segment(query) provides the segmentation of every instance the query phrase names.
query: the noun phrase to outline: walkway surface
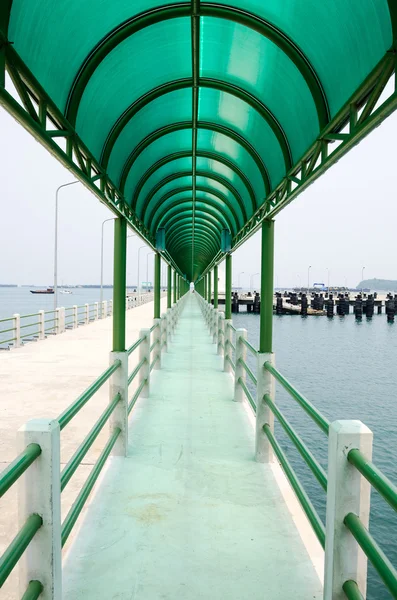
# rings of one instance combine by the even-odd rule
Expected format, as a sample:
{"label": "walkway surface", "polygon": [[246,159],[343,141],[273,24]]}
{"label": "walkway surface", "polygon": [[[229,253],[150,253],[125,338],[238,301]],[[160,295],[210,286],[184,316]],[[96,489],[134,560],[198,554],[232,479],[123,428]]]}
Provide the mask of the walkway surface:
{"label": "walkway surface", "polygon": [[232,377],[222,371],[222,363],[210,339],[196,299],[192,294],[187,301],[168,353],[163,355],[163,369],[152,372],[150,399],[139,399],[130,417],[130,443],[128,459],[116,457],[110,459],[108,467],[87,508],[84,519],[66,558],[64,566],[64,600],[145,600],[176,599],[281,600],[286,599],[305,600],[322,598],[322,587],[311,559],[295,524],[298,517],[292,514],[278,485],[273,466],[257,464],[253,459],[253,427],[245,405],[233,403]]}

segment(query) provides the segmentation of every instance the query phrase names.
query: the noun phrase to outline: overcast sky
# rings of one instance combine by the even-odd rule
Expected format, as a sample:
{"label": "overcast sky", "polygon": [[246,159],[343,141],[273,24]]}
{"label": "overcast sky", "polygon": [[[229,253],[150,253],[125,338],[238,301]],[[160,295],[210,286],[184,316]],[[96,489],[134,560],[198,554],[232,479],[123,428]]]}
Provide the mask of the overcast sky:
{"label": "overcast sky", "polygon": [[[397,114],[394,114],[283,211],[276,218],[275,273],[275,286],[307,285],[308,268],[311,264],[310,283],[326,282],[329,268],[331,284],[355,286],[361,278],[361,270],[365,265],[365,277],[397,279],[397,259],[396,226],[397,221],[396,180],[397,165],[395,143],[397,135]],[[54,217],[55,191],[57,186],[74,180],[73,176],[0,107],[0,165],[2,182],[0,196],[1,209],[0,230],[0,283],[52,285],[53,280]],[[84,283],[93,284],[100,282],[100,246],[102,221],[113,216],[81,183],[60,191],[58,282],[66,284]],[[233,255],[233,283],[249,287],[250,275],[260,271],[260,239],[257,234]],[[112,283],[113,230],[110,222],[105,224],[105,240],[104,283]],[[144,243],[135,236],[128,240],[128,284],[137,282],[137,250]],[[141,281],[146,279],[146,248],[141,253]],[[149,256],[149,281],[152,277],[153,257]],[[259,286],[259,277],[254,276],[254,288]]]}

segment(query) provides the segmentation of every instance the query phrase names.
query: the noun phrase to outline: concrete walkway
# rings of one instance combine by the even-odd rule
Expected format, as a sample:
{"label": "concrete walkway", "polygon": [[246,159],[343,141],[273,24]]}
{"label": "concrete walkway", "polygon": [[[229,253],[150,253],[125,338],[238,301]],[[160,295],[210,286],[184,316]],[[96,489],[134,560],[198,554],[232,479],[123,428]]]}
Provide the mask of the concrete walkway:
{"label": "concrete walkway", "polygon": [[169,351],[163,358],[162,370],[152,372],[151,398],[139,400],[130,416],[130,442],[128,458],[111,457],[106,471],[92,498],[64,564],[64,600],[161,600],[218,600],[224,598],[230,600],[309,600],[322,598],[322,587],[300,532],[305,529],[302,514],[279,487],[280,475],[278,465],[260,465],[253,460],[253,427],[245,405],[233,403],[232,378],[222,370],[222,362],[210,340],[196,298],[192,295],[187,302]]}
{"label": "concrete walkway", "polygon": [[[108,317],[35,343],[30,343],[20,348],[0,353],[0,471],[16,456],[16,435],[18,428],[32,418],[56,418],[108,367],[112,336],[112,318]],[[65,465],[99,417],[109,402],[109,387],[105,384],[61,433],[61,468]],[[66,515],[108,439],[108,428],[104,427],[62,495],[62,519]],[[13,486],[2,501],[2,509],[0,513],[0,556],[18,531],[16,486]],[[138,339],[140,328],[151,327],[153,320],[153,301],[126,311],[126,342],[128,346]],[[0,591],[0,600],[15,600],[20,597],[17,592],[17,568]],[[138,352],[132,352],[129,362],[130,372],[138,361]],[[129,391],[131,398],[137,384],[131,384]],[[166,298],[161,299],[162,310],[166,311]],[[69,539],[65,551],[73,540]]]}

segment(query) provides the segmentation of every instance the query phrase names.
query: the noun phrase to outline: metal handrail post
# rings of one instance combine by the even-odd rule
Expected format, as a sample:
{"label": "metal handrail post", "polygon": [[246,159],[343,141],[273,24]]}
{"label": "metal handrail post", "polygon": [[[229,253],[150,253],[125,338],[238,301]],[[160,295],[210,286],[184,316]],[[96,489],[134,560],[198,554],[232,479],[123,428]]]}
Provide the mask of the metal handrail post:
{"label": "metal handrail post", "polygon": [[149,397],[150,389],[150,328],[141,329],[139,333],[139,338],[144,338],[144,341],[140,344],[139,349],[139,362],[144,361],[143,365],[139,371],[139,384],[141,385],[145,382],[141,392],[141,396],[146,398]]}
{"label": "metal handrail post", "polygon": [[44,340],[45,338],[45,314],[44,310],[40,310],[38,311],[39,323],[39,338],[40,340]]}
{"label": "metal handrail post", "polygon": [[115,456],[121,456],[126,457],[128,448],[128,353],[125,349],[124,351],[112,351],[110,354],[110,366],[118,360],[121,364],[112,375],[109,384],[109,405],[113,402],[116,395],[118,394],[120,398],[109,419],[110,436],[114,435],[117,429],[121,430],[111,452]]}
{"label": "metal handrail post", "polygon": [[217,351],[218,355],[222,355],[223,351],[222,346],[224,342],[225,320],[223,312],[219,312],[218,317],[218,344]]}
{"label": "metal handrail post", "polygon": [[15,337],[13,344],[14,348],[18,348],[21,347],[21,343],[20,322],[20,314],[16,313],[13,315],[14,331],[14,339]]}
{"label": "metal handrail post", "polygon": [[255,451],[255,455],[257,462],[269,463],[274,461],[274,455],[272,447],[268,438],[263,429],[264,425],[268,425],[272,434],[274,434],[274,415],[265,400],[265,395],[269,396],[272,402],[275,403],[275,379],[264,367],[265,363],[269,362],[275,367],[275,355],[272,353],[262,353],[258,352],[257,357],[257,398],[256,403],[257,407],[256,416],[256,428]]}
{"label": "metal handrail post", "polygon": [[43,520],[38,534],[34,536],[26,549],[19,562],[19,597],[23,596],[31,580],[41,581],[47,590],[52,590],[47,595],[54,600],[62,600],[62,566],[61,533],[60,427],[58,421],[54,419],[33,419],[20,428],[17,435],[17,443],[19,452],[23,451],[29,444],[38,444],[42,450],[40,456],[18,481],[19,509],[18,513],[19,523],[21,528],[32,514],[39,514]]}
{"label": "metal handrail post", "polygon": [[160,348],[160,353],[164,347],[165,352],[169,351],[168,350],[167,326],[167,317],[165,312],[161,316],[161,327]]}
{"label": "metal handrail post", "polygon": [[153,344],[155,344],[153,351],[154,355],[155,362],[154,367],[157,370],[161,368],[161,318],[155,318],[153,321],[153,325],[156,326],[152,333],[153,333]]}
{"label": "metal handrail post", "polygon": [[364,599],[366,595],[367,575],[367,558],[350,531],[344,526],[344,520],[347,514],[352,513],[356,515],[364,527],[368,529],[369,522],[371,485],[357,469],[349,463],[346,449],[356,448],[360,450],[369,461],[372,457],[373,434],[366,426],[359,421],[351,421],[334,421],[329,428],[327,500],[326,509],[325,566],[324,600],[331,600],[341,594],[342,587],[347,580],[355,581]]}
{"label": "metal handrail post", "polygon": [[232,348],[231,344],[232,340],[232,330],[229,324],[232,325],[232,320],[225,318],[224,323],[224,337],[223,341],[224,347],[224,366],[223,370],[226,372],[231,372],[232,370],[230,362],[230,359],[232,359]]}
{"label": "metal handrail post", "polygon": [[247,330],[243,328],[236,329],[236,336],[235,345],[236,343],[235,362],[236,367],[235,371],[234,394],[234,401],[238,402],[242,402],[244,397],[243,390],[240,382],[246,383],[246,372],[240,360],[246,361],[246,357],[247,351],[246,347],[241,341],[242,338],[246,340],[247,338]]}

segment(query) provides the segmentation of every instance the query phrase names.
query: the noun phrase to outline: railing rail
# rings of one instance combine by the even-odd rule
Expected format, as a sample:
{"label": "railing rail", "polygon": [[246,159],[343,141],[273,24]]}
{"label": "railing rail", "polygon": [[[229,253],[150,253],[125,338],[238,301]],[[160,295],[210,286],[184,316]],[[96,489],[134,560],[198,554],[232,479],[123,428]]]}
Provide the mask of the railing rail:
{"label": "railing rail", "polygon": [[9,465],[0,475],[0,499],[12,486],[25,472],[41,453],[41,447],[37,444],[31,444],[28,445],[22,453],[12,461]]}
{"label": "railing rail", "polygon": [[[109,305],[109,301],[104,301],[106,308],[98,302],[87,304],[65,307],[61,307],[55,310],[42,311],[21,315],[15,315],[0,319],[0,324],[5,323],[13,323],[13,325],[0,330],[0,349],[9,349],[12,347],[18,347],[24,342],[34,339],[45,339],[46,334],[63,333],[65,330],[92,322],[104,317],[111,315],[112,311]],[[153,299],[153,293],[142,293],[133,297],[127,295],[126,310],[130,309],[150,301]],[[25,319],[33,319],[44,314],[44,325],[54,324],[45,328],[40,320],[24,324],[20,322]],[[6,333],[14,332],[14,335],[7,337],[7,339],[2,339]],[[59,314],[63,314],[62,324],[59,323]],[[39,329],[32,331],[33,327],[39,327]],[[53,318],[48,319],[52,314]],[[160,295],[164,296],[164,292]]]}
{"label": "railing rail", "polygon": [[58,418],[59,425],[61,430],[72,420],[88,401],[103,385],[121,365],[121,360],[117,360],[107,369],[75,400]]}

